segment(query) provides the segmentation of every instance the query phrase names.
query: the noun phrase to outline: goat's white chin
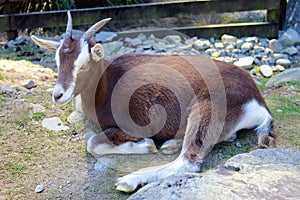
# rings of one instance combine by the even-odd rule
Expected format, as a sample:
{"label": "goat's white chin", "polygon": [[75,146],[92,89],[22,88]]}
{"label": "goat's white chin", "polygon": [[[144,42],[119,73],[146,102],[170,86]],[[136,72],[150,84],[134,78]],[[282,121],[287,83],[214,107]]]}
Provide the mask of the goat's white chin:
{"label": "goat's white chin", "polygon": [[64,95],[60,98],[56,100],[55,100],[53,96],[52,97],[53,102],[56,104],[66,104],[70,102],[74,97],[74,94],[70,95],[72,96]]}

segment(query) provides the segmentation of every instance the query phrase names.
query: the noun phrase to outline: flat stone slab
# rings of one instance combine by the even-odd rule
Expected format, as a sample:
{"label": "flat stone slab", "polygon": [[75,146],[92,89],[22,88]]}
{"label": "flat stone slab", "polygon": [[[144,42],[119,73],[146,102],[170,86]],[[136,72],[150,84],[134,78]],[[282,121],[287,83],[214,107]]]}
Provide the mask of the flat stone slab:
{"label": "flat stone slab", "polygon": [[296,68],[292,69],[289,69],[277,75],[272,77],[266,84],[266,88],[267,87],[277,86],[282,83],[291,81],[300,80],[300,68]]}
{"label": "flat stone slab", "polygon": [[175,177],[171,177],[161,182],[156,182],[146,185],[130,197],[129,200],[136,200],[159,199],[163,200],[178,199],[254,199],[298,199],[300,196],[300,151],[284,149],[260,149],[249,153],[236,155],[218,167],[205,173],[191,173],[186,175]]}

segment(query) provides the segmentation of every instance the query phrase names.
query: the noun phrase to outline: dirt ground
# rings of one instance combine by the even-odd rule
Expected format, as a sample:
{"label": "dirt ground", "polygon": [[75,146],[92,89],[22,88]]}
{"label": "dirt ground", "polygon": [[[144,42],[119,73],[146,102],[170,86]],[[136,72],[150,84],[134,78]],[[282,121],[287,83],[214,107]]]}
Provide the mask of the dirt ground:
{"label": "dirt ground", "polygon": [[[59,106],[53,105],[51,99],[51,89],[54,85],[57,74],[50,69],[28,61],[20,61],[0,59],[0,86],[9,85],[14,89],[15,93],[1,92],[0,97],[0,140],[1,144],[0,155],[0,199],[126,199],[128,195],[114,190],[114,183],[116,178],[143,167],[169,162],[175,159],[176,155],[167,156],[160,153],[155,155],[106,156],[112,163],[109,168],[102,172],[94,169],[98,159],[86,153],[84,140],[82,136],[91,129],[87,121],[77,124],[68,124],[67,118],[73,110],[73,102],[67,105]],[[294,82],[274,89],[264,90],[263,94],[276,120],[276,128],[279,134],[278,147],[300,149],[300,82]],[[236,154],[249,151],[255,149],[256,139],[243,131],[234,143],[227,142],[217,145],[207,158],[204,166],[203,171],[214,166]],[[43,118],[57,116],[72,129],[65,131],[55,132],[44,129],[41,124]],[[21,86],[26,80],[34,80],[36,87],[29,90]],[[34,113],[35,104],[43,106],[45,111]],[[44,185],[44,191],[40,193],[35,193],[36,185]]]}

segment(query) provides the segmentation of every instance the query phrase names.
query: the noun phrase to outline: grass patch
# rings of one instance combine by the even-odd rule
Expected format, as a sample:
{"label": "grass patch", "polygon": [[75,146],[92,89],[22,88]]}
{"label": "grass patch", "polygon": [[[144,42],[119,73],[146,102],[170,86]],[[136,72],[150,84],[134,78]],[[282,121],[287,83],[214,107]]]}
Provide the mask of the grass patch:
{"label": "grass patch", "polygon": [[16,162],[18,163],[11,162],[7,162],[4,168],[9,174],[11,176],[14,178],[19,178],[23,177],[24,173],[24,172],[27,168],[25,164],[23,163]]}
{"label": "grass patch", "polygon": [[43,112],[35,112],[37,113],[33,113],[33,116],[32,114],[31,119],[37,121],[41,119],[47,115]]}
{"label": "grass patch", "polygon": [[0,109],[2,107],[4,103],[4,99],[2,95],[0,95]]}

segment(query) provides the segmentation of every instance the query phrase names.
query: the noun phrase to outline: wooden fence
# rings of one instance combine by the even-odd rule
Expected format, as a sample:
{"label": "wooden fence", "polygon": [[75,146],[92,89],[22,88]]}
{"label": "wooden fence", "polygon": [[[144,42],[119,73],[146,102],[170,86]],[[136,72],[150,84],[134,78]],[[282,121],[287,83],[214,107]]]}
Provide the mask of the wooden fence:
{"label": "wooden fence", "polygon": [[[73,18],[73,26],[86,25],[90,25],[103,18],[109,17],[113,18],[112,23],[130,21],[144,19],[156,19],[177,16],[181,14],[196,15],[203,14],[247,11],[260,10],[267,10],[267,18],[266,22],[237,23],[183,27],[173,27],[171,29],[181,32],[190,36],[195,36],[207,38],[214,37],[220,37],[223,33],[232,34],[238,36],[256,35],[262,37],[276,38],[279,30],[283,27],[286,7],[286,0],[199,0],[195,1],[174,1],[150,3],[108,7],[101,7],[85,9],[77,9],[71,10]],[[0,4],[4,9],[4,15],[0,15],[0,32],[7,32],[9,40],[17,37],[17,30],[29,29],[43,27],[61,27],[66,26],[67,16],[65,11],[53,11],[25,13],[13,13],[13,4],[20,0],[0,0]],[[140,30],[137,32],[154,33],[163,32],[163,29],[158,28],[149,30],[145,29]],[[135,34],[137,31],[127,31],[126,34]]]}

